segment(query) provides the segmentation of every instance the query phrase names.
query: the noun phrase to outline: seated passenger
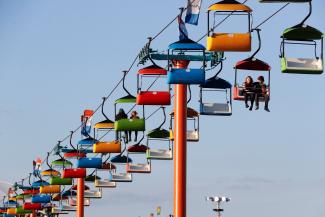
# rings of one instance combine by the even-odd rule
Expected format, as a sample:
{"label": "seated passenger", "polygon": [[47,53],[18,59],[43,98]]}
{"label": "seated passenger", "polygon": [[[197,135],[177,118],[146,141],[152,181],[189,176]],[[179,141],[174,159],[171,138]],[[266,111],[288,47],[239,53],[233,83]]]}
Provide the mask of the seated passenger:
{"label": "seated passenger", "polygon": [[265,105],[264,110],[268,112],[270,112],[269,107],[268,109],[269,99],[270,99],[267,87],[265,83],[264,82],[264,78],[263,76],[259,76],[257,79],[257,82],[254,83],[255,89],[255,96],[256,110],[260,109],[259,108],[259,101],[260,97],[263,97],[265,102]]}
{"label": "seated passenger", "polygon": [[[127,119],[128,117],[124,110],[121,108],[120,108],[118,113],[115,118],[116,121],[124,119]],[[124,133],[125,137],[125,141],[127,144],[129,140],[128,137],[128,131],[126,131]],[[118,133],[116,130],[116,138],[118,141]]]}
{"label": "seated passenger", "polygon": [[[254,88],[254,84],[253,80],[251,76],[247,76],[243,85],[244,88],[243,93],[245,101],[245,105],[247,109],[248,107],[250,111],[252,110],[254,102],[255,95]],[[251,103],[250,107],[248,104],[248,100],[250,98]]]}
{"label": "seated passenger", "polygon": [[[137,111],[133,110],[135,111],[132,111],[130,118],[132,120],[140,119],[138,115]],[[134,142],[135,142],[137,141],[138,131],[134,131],[135,135],[135,137]],[[132,131],[129,131],[129,139],[131,142],[132,138]]]}

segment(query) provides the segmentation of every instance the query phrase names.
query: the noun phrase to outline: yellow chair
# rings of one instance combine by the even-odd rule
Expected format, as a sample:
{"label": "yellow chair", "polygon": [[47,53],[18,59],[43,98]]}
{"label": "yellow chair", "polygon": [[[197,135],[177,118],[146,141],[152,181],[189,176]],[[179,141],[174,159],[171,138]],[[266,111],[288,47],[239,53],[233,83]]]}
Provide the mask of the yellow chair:
{"label": "yellow chair", "polygon": [[8,208],[7,211],[7,215],[16,215],[16,208]]}
{"label": "yellow chair", "polygon": [[93,152],[96,153],[121,153],[121,142],[119,141],[113,141],[111,142],[97,142],[97,143],[93,145]]}
{"label": "yellow chair", "polygon": [[[207,50],[212,51],[229,51],[246,52],[251,51],[251,17],[252,9],[245,5],[238,2],[234,0],[224,0],[212,5],[208,9],[208,29],[207,46]],[[215,26],[210,26],[210,23],[214,24],[216,19],[215,15],[219,14],[232,16],[235,15],[248,15],[248,31],[243,33],[227,33],[215,31]],[[210,22],[210,11],[214,11],[214,22]]]}
{"label": "yellow chair", "polygon": [[59,185],[50,185],[46,186],[41,186],[40,189],[40,193],[43,194],[49,194],[60,193],[61,191],[61,186]]}

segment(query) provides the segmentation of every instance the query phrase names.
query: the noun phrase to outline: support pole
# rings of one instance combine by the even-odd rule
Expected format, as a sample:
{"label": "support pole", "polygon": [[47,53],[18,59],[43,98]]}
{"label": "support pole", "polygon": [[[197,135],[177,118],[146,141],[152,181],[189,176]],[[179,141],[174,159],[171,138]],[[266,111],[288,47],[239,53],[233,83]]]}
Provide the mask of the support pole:
{"label": "support pole", "polygon": [[84,191],[85,183],[84,178],[78,178],[77,191],[77,208],[76,217],[84,217]]}
{"label": "support pole", "polygon": [[174,140],[175,144],[174,145],[174,217],[186,217],[186,172],[187,166],[186,168],[187,145],[186,147],[187,140],[186,136],[187,126],[187,85],[179,84],[175,85],[176,95],[174,103]]}

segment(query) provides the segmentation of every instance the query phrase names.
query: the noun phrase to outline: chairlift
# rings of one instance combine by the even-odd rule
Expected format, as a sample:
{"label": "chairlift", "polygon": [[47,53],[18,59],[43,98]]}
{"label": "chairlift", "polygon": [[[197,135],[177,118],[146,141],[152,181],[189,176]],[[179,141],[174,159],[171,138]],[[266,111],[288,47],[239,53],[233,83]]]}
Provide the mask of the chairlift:
{"label": "chairlift", "polygon": [[[173,158],[173,148],[172,143],[170,139],[170,134],[168,130],[162,128],[166,121],[166,116],[165,109],[163,106],[162,109],[164,115],[164,119],[161,125],[157,128],[147,133],[147,148],[146,153],[147,159],[152,160],[172,160]],[[158,143],[163,143],[164,145],[168,145],[165,149],[160,148],[156,148],[157,144]]]}
{"label": "chairlift", "polygon": [[[232,114],[232,85],[227,81],[218,77],[218,74],[221,72],[223,63],[221,62],[221,66],[220,70],[215,76],[210,78],[206,80],[204,85],[200,85],[200,113],[201,115],[205,115],[214,116],[212,115],[221,116],[231,116]],[[214,92],[217,94],[221,94],[225,95],[225,101],[221,102],[210,102],[204,101],[204,96],[206,92]]]}
{"label": "chairlift", "polygon": [[56,177],[51,177],[50,182],[51,185],[72,185],[72,180],[73,182],[72,178],[68,178]]}
{"label": "chairlift", "polygon": [[96,153],[104,153],[102,154],[111,153],[121,153],[121,142],[118,140],[114,140],[116,141],[106,142],[98,142],[94,144],[93,148],[93,152]]}
{"label": "chairlift", "polygon": [[[97,175],[98,169],[95,170],[95,174],[96,180],[95,178],[94,186],[98,188],[115,188],[116,186],[116,182],[111,181],[108,179],[103,179],[101,178]],[[104,162],[105,166],[108,166],[108,170],[113,170],[117,169],[115,167],[113,164]],[[108,157],[107,161],[109,159]],[[102,167],[101,169],[103,169]],[[114,169],[113,167],[114,166]]]}
{"label": "chairlift", "polygon": [[23,209],[26,210],[42,210],[43,208],[42,209],[42,204],[40,203],[35,203],[25,202],[23,205]]}
{"label": "chairlift", "polygon": [[68,211],[64,211],[59,207],[52,207],[51,212],[51,214],[56,215],[65,215],[70,213]]}
{"label": "chairlift", "polygon": [[94,158],[79,158],[77,161],[77,167],[80,168],[101,168],[102,162],[102,158],[92,157]]}
{"label": "chairlift", "polygon": [[40,189],[40,193],[43,194],[49,194],[60,193],[61,191],[61,186],[59,185],[50,185],[46,186],[41,186]]}
{"label": "chairlift", "polygon": [[24,206],[19,206],[15,208],[15,214],[18,215],[23,215],[32,213],[32,210],[26,210],[22,207]]}
{"label": "chairlift", "polygon": [[[205,55],[206,55],[204,46],[195,42],[190,39],[184,39],[171,44],[170,44],[168,48],[168,64],[169,68],[168,75],[168,84],[204,84],[205,80]],[[191,61],[197,61],[202,62],[202,67],[198,68],[188,68]]]}
{"label": "chairlift", "polygon": [[[245,5],[241,3],[234,0],[223,0],[219,2],[212,5],[208,8],[208,26],[207,49],[209,51],[227,51],[244,52],[251,51],[251,35],[252,13],[252,9]],[[244,16],[248,18],[248,25],[247,32],[239,33],[226,33],[217,31],[216,28],[217,16],[221,15],[226,16]],[[213,21],[211,23],[210,12],[214,12],[213,15]]]}
{"label": "chairlift", "polygon": [[[170,105],[171,101],[170,88],[169,86],[167,91],[161,91],[143,90],[142,87],[142,83],[144,79],[148,77],[152,77],[156,79],[154,82],[155,82],[160,78],[165,78],[167,74],[167,70],[164,69],[160,67],[153,62],[153,65],[147,67],[139,70],[137,76],[137,85],[138,93],[136,103],[138,105]],[[149,87],[150,88],[153,84]]]}
{"label": "chairlift", "polygon": [[[143,117],[138,119],[121,118],[117,118],[120,120],[115,120],[114,127],[115,131],[145,131],[145,125],[144,110],[144,106],[142,106],[142,109]],[[119,116],[118,115],[117,108],[118,110],[118,105],[125,104],[134,104],[133,109],[136,105],[136,97],[132,96],[125,87],[125,79],[127,72],[128,71],[124,71],[123,82],[123,88],[128,95],[125,96],[116,100],[114,105],[115,111],[115,117]]]}
{"label": "chairlift", "polygon": [[[108,179],[113,182],[132,182],[132,174],[130,173],[124,172],[126,173],[120,172],[115,171],[117,170],[110,170]],[[111,159],[111,163],[115,164],[116,165],[123,165],[125,166],[128,162],[132,162],[132,159],[122,154],[125,150],[126,149],[124,149],[121,154],[120,154],[116,156]]]}
{"label": "chairlift", "polygon": [[84,168],[73,168],[69,169],[64,169],[62,174],[62,178],[85,178],[86,176],[86,169]]}
{"label": "chairlift", "polygon": [[31,199],[31,202],[34,203],[50,203],[51,201],[51,196],[46,194],[39,194],[37,195],[33,195]]}
{"label": "chairlift", "polygon": [[43,186],[46,186],[51,185],[49,183],[43,180],[39,180],[32,183],[32,185],[33,188],[39,188]]}
{"label": "chairlift", "polygon": [[[150,160],[146,158],[146,163],[141,163],[127,162],[126,167],[126,171],[129,173],[151,173],[151,162]],[[141,145],[141,141],[142,142],[144,138],[144,134],[142,138],[137,144],[136,144],[132,146],[128,147],[127,152],[127,156],[134,154],[139,155],[141,154],[145,156],[148,149],[148,147],[144,145]]]}
{"label": "chairlift", "polygon": [[[68,200],[68,204],[71,206],[77,206],[77,200],[73,198],[69,198]],[[84,206],[90,206],[90,199],[88,198],[84,198]]]}
{"label": "chairlift", "polygon": [[[309,5],[309,13],[305,19],[299,24],[293,27],[288,28],[284,31],[282,35],[281,51],[280,59],[281,57],[281,69],[282,73],[301,74],[322,74],[324,69],[323,52],[323,42],[324,34],[319,30],[313,27],[304,24],[307,19],[311,16],[312,10],[312,4],[310,0]],[[310,47],[314,47],[315,56],[307,58],[299,58],[287,56],[285,52],[287,44],[296,45],[301,45]],[[317,47],[320,46],[320,56],[318,56]]]}
{"label": "chairlift", "polygon": [[85,181],[85,182],[90,183],[94,183],[96,179],[101,179],[101,178],[95,175],[92,174],[94,173],[91,174],[86,176]]}
{"label": "chairlift", "polygon": [[[259,41],[259,46],[258,48],[252,56],[244,60],[238,62],[235,66],[235,80],[233,90],[233,99],[236,100],[242,101],[245,99],[244,94],[244,85],[240,85],[238,82],[238,78],[237,74],[239,70],[247,71],[262,72],[267,72],[268,74],[268,78],[266,84],[267,91],[270,95],[270,88],[271,70],[271,66],[265,62],[254,57],[259,52],[261,48],[261,44],[260,29],[254,29],[257,33]],[[260,97],[260,101],[264,101],[264,97]]]}
{"label": "chairlift", "polygon": [[94,125],[94,129],[98,130],[96,131],[101,131],[101,130],[105,131],[109,130],[114,129],[114,121],[110,120],[107,116],[104,111],[104,105],[107,99],[106,97],[102,97],[103,101],[101,105],[101,111],[103,115],[105,118],[106,119],[102,121],[97,123]]}
{"label": "chairlift", "polygon": [[[189,107],[187,109],[187,121],[193,123],[193,127],[192,129],[188,129],[187,132],[186,137],[187,135],[187,141],[190,142],[198,142],[199,140],[199,113],[195,110]],[[171,116],[170,123],[170,138],[173,142],[174,139],[173,126],[174,115],[174,112],[173,112],[169,115]],[[189,125],[188,126],[189,128]]]}

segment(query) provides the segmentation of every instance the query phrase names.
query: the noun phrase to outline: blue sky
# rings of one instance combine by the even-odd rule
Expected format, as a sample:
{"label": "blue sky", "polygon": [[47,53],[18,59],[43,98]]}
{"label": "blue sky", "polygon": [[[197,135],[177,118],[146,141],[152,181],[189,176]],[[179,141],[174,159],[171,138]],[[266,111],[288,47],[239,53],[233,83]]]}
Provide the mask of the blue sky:
{"label": "blue sky", "polygon": [[[14,181],[28,174],[33,159],[42,156],[79,124],[80,115],[85,108],[95,108],[121,77],[121,71],[127,69],[137,53],[146,42],[146,38],[155,34],[178,13],[178,8],[185,5],[187,1],[104,1],[76,0],[64,1],[34,0],[24,1],[0,0],[0,89],[1,93],[0,110],[0,142],[2,150],[0,180]],[[213,216],[212,205],[204,201],[204,196],[213,195],[229,196],[233,199],[225,208],[225,216],[233,217],[237,216],[268,217],[275,216],[324,216],[325,177],[323,171],[325,149],[323,136],[325,116],[323,115],[325,87],[323,83],[324,76],[286,75],[280,73],[279,56],[280,35],[283,30],[300,22],[307,13],[307,4],[291,4],[286,9],[262,26],[262,49],[258,57],[272,65],[272,100],[270,104],[271,114],[261,111],[248,112],[241,102],[234,102],[234,113],[232,117],[201,117],[201,142],[188,144],[188,216]],[[104,199],[92,202],[92,206],[86,209],[86,215],[107,216],[107,214],[125,216],[148,216],[158,205],[162,205],[162,215],[166,216],[172,211],[172,162],[154,162],[152,175],[135,175],[133,184],[120,184],[116,190],[104,190]],[[254,11],[254,26],[259,23],[279,8],[282,4],[261,4],[254,0],[246,2]],[[307,23],[324,31],[325,27],[323,11],[325,4],[322,0],[313,0],[313,14]],[[177,25],[174,24],[152,44],[155,49],[163,50],[178,38]],[[249,53],[228,53],[222,77],[232,82],[234,78],[233,66],[236,62],[249,56]],[[187,27],[191,38],[196,39],[206,32],[206,10],[211,1],[203,1],[199,27]],[[127,79],[127,86],[135,93],[135,75],[138,68],[134,68]],[[193,86],[193,99],[190,105],[198,110],[198,88]],[[156,127],[163,117],[155,115],[147,125],[148,129]],[[113,104],[109,100],[105,111],[113,118]],[[221,28],[239,28],[241,24],[228,22]],[[121,87],[111,100],[124,95]],[[99,121],[103,118],[98,114],[93,121]]]}

